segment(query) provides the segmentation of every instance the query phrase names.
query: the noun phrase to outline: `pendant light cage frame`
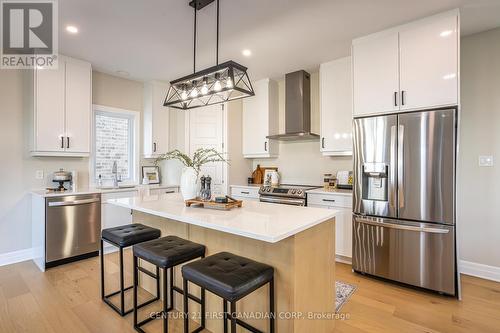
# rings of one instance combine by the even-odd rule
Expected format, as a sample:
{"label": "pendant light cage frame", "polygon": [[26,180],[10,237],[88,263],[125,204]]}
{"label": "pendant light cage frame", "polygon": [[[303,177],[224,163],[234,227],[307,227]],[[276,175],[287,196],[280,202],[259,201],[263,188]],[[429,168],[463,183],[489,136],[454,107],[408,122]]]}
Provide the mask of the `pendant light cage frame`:
{"label": "pendant light cage frame", "polygon": [[211,105],[253,96],[255,95],[252,85],[247,72],[247,67],[233,61],[229,61],[218,64],[219,42],[219,0],[217,0],[217,32],[216,55],[216,65],[200,71],[196,72],[196,11],[204,7],[215,0],[195,0],[190,2],[190,6],[194,7],[194,45],[193,74],[188,75],[170,82],[170,86],[163,104],[165,106],[184,110]]}

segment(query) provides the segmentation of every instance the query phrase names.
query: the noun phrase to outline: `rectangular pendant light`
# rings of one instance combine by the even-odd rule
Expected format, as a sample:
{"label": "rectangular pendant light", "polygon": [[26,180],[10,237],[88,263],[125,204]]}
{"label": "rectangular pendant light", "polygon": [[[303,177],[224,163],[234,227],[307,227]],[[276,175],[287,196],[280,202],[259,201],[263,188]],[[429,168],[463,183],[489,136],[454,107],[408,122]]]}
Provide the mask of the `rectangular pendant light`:
{"label": "rectangular pendant light", "polygon": [[218,65],[202,70],[170,82],[170,87],[163,105],[179,109],[190,109],[229,101],[256,95],[255,94],[247,73],[247,68],[233,61],[228,61]]}

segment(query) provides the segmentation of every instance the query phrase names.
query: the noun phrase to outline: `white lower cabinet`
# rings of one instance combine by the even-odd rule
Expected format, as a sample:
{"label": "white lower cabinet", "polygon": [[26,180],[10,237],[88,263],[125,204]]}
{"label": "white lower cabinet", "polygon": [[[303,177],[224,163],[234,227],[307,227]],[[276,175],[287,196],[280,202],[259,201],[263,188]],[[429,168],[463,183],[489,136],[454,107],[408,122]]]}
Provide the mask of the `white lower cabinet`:
{"label": "white lower cabinet", "polygon": [[[131,224],[133,221],[132,211],[126,208],[120,207],[107,203],[107,200],[112,199],[131,197],[137,195],[137,191],[126,191],[128,192],[104,193],[101,196],[101,229],[111,228],[123,225]],[[110,248],[112,245],[105,243],[105,248]]]}
{"label": "white lower cabinet", "polygon": [[261,187],[255,186],[237,186],[231,185],[231,197],[238,200],[255,201],[260,201],[259,196],[259,188]]}
{"label": "white lower cabinet", "polygon": [[175,186],[171,187],[150,189],[150,195],[157,195],[170,194],[179,192],[179,187]]}
{"label": "white lower cabinet", "polygon": [[352,196],[326,193],[325,194],[319,193],[308,193],[308,207],[313,207],[338,210],[340,212],[336,218],[335,226],[336,254],[337,261],[350,263],[352,256]]}

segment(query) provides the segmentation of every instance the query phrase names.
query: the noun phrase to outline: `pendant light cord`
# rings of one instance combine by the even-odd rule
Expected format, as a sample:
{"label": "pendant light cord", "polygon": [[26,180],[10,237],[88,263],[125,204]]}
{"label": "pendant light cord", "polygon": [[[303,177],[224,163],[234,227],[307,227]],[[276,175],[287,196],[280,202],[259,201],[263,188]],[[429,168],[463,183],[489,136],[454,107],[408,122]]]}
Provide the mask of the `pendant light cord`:
{"label": "pendant light cord", "polygon": [[193,62],[193,73],[197,72],[196,71],[196,50],[197,32],[197,1],[195,0],[194,3],[194,36],[193,47],[194,51]]}
{"label": "pendant light cord", "polygon": [[216,19],[217,25],[216,23],[217,28],[216,35],[216,65],[220,64],[219,63],[219,0],[216,0]]}

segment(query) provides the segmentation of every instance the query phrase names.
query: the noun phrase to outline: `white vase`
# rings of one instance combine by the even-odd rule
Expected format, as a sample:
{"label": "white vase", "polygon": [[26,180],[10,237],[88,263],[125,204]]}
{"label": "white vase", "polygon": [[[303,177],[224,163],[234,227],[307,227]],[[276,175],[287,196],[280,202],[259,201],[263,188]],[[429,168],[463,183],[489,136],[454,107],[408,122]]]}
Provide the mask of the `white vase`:
{"label": "white vase", "polygon": [[188,167],[183,169],[181,176],[180,186],[180,190],[184,200],[192,199],[197,197],[198,188],[197,183],[197,179],[198,177],[196,172],[192,167]]}

